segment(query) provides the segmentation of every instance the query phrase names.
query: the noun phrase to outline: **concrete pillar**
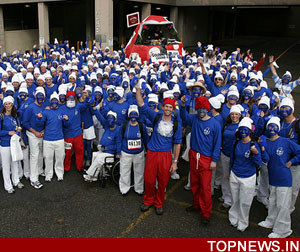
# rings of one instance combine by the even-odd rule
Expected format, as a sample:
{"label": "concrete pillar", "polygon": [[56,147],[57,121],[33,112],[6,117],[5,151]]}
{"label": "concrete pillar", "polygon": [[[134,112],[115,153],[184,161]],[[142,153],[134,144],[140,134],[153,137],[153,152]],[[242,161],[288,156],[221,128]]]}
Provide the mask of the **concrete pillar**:
{"label": "concrete pillar", "polygon": [[0,5],[0,44],[2,47],[2,49],[0,49],[1,54],[2,53],[6,51],[5,39],[4,32],[5,32],[4,29],[4,20],[3,13],[3,9]]}
{"label": "concrete pillar", "polygon": [[48,43],[50,39],[49,26],[48,6],[48,5],[42,2],[39,2],[38,5],[38,13],[39,31],[39,40],[40,48]]}
{"label": "concrete pillar", "polygon": [[181,9],[178,14],[177,27],[175,26],[179,35],[179,39],[183,42],[185,41],[183,41],[184,31],[184,18],[185,14],[184,12],[184,8],[181,8]]}
{"label": "concrete pillar", "polygon": [[88,41],[92,41],[94,36],[93,33],[93,19],[91,14],[93,9],[92,7],[93,3],[93,0],[87,0],[85,5],[86,13],[86,40]]}
{"label": "concrete pillar", "polygon": [[109,46],[111,49],[113,46],[113,0],[95,0],[95,38],[97,42],[101,42],[103,47]]}
{"label": "concrete pillar", "polygon": [[175,27],[177,30],[178,31],[178,7],[174,6],[173,5],[170,9],[170,21],[172,21],[174,23]]}
{"label": "concrete pillar", "polygon": [[149,3],[145,3],[147,4],[143,4],[142,7],[141,21],[142,21],[147,17],[150,15],[151,15],[151,4]]}

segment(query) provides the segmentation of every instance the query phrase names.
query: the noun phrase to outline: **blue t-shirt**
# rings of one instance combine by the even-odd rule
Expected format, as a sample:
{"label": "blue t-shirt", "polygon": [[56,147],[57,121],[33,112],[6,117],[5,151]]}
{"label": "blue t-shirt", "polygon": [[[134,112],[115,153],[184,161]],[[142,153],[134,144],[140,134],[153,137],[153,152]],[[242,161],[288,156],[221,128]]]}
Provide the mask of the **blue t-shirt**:
{"label": "blue t-shirt", "polygon": [[4,147],[8,147],[10,146],[10,142],[11,136],[9,135],[9,131],[16,131],[16,126],[18,125],[17,121],[18,120],[11,115],[9,115],[3,114],[3,126],[0,130],[0,136],[1,146]]}
{"label": "blue t-shirt", "polygon": [[235,135],[238,128],[238,123],[232,124],[234,123],[230,124],[226,127],[225,128],[223,132],[222,143],[222,151],[227,157],[231,157],[230,156],[233,150],[233,146],[236,140],[236,136]]}

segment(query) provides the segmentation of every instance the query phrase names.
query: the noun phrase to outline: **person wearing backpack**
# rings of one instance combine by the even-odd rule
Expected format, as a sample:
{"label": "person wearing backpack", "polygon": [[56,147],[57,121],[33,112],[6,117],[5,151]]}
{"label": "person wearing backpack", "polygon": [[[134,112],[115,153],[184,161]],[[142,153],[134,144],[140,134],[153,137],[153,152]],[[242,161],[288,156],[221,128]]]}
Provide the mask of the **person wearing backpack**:
{"label": "person wearing backpack", "polygon": [[[147,106],[144,102],[141,92],[141,88],[136,85],[136,99],[141,111],[149,120],[153,122],[153,131],[152,136],[147,146],[147,152],[144,177],[145,187],[145,191],[143,203],[141,206],[141,211],[146,213],[154,204],[156,214],[161,215],[164,213],[163,206],[166,188],[171,174],[177,170],[177,164],[180,152],[180,146],[182,139],[182,124],[172,115],[175,109],[175,99],[166,98],[163,102],[162,112],[156,112]],[[158,182],[157,190],[155,195],[155,187],[156,179]],[[172,161],[172,152],[173,146],[174,145],[174,158]]]}
{"label": "person wearing backpack", "polygon": [[130,105],[128,113],[129,120],[124,122],[122,128],[122,145],[120,163],[120,173],[119,188],[122,195],[126,195],[129,191],[131,186],[131,167],[133,164],[134,180],[134,190],[138,195],[142,195],[144,191],[144,177],[145,155],[145,146],[147,146],[148,141],[148,137],[147,130],[145,125],[138,121],[139,115],[138,107],[135,105]]}
{"label": "person wearing backpack", "polygon": [[256,175],[257,167],[261,166],[262,162],[260,150],[258,143],[254,141],[254,136],[252,130],[252,120],[248,117],[244,117],[239,124],[235,143],[231,152],[230,163],[230,177],[229,181],[232,198],[232,204],[229,213],[229,220],[232,226],[236,227],[238,231],[242,232],[249,226],[249,214],[252,202],[254,197],[256,184]]}
{"label": "person wearing backpack", "polygon": [[[283,98],[280,104],[279,109],[279,114],[282,119],[281,121],[281,125],[279,135],[280,136],[288,138],[294,142],[299,145],[300,143],[299,138],[300,140],[300,119],[297,119],[294,115],[294,104],[292,100],[290,98],[286,97],[287,98]],[[290,170],[292,174],[292,197],[290,210],[291,214],[295,209],[295,205],[298,195],[300,187],[300,163],[294,163],[290,168]]]}

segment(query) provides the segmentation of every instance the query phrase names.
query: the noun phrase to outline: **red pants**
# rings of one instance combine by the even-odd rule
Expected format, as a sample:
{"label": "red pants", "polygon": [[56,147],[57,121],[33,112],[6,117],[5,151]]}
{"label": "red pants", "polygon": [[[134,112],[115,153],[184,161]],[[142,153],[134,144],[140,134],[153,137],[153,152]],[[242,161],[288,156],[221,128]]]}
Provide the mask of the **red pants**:
{"label": "red pants", "polygon": [[[147,152],[145,168],[144,176],[145,192],[144,199],[143,203],[150,206],[153,205],[158,208],[162,207],[164,202],[165,190],[169,180],[170,174],[170,170],[172,163],[172,155],[171,151],[164,152],[158,151],[152,151],[148,150]],[[156,178],[158,182],[158,187],[156,191],[156,196],[155,194],[155,190]]]}
{"label": "red pants", "polygon": [[74,147],[76,166],[77,170],[79,171],[83,170],[83,157],[84,153],[83,142],[83,137],[81,133],[79,136],[72,138],[65,138],[64,141],[68,143],[70,143],[73,145],[69,148],[65,148],[65,152],[64,169],[65,171],[69,171],[71,166],[71,161],[72,151]]}
{"label": "red pants", "polygon": [[210,218],[210,214],[212,209],[211,188],[212,170],[210,170],[210,165],[212,158],[207,156],[201,155],[198,161],[198,170],[197,167],[197,153],[190,148],[189,154],[190,170],[190,180],[191,188],[193,195],[193,205],[195,209],[201,209],[201,216],[208,218]]}

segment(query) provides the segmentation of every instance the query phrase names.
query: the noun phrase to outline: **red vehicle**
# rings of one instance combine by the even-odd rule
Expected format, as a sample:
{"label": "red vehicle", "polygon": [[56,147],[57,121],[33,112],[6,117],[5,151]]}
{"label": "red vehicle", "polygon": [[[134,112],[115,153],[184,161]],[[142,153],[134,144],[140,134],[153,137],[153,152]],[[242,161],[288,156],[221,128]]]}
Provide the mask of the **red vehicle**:
{"label": "red vehicle", "polygon": [[139,24],[136,28],[125,49],[125,53],[127,58],[139,60],[143,63],[145,61],[149,62],[151,57],[151,61],[165,62],[169,61],[169,54],[173,58],[177,58],[178,55],[182,56],[183,46],[181,42],[179,41],[177,32],[174,26],[173,22],[169,21],[164,17],[160,16],[150,15]]}

